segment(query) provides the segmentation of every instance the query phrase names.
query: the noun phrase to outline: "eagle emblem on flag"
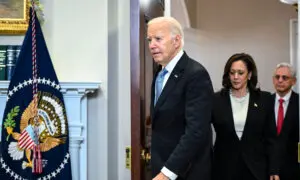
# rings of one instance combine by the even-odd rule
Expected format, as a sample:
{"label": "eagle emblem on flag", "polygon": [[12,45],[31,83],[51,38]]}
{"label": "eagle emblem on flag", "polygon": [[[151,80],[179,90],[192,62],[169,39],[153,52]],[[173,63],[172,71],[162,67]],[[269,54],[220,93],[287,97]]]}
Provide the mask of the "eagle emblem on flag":
{"label": "eagle emblem on flag", "polygon": [[[39,92],[38,97],[39,101],[38,110],[38,133],[37,131],[38,137],[35,136],[34,129],[35,125],[33,121],[34,115],[33,110],[34,106],[34,102],[32,101],[22,114],[20,121],[20,132],[14,132],[14,126],[15,122],[11,118],[19,114],[19,106],[14,107],[7,115],[7,117],[4,123],[7,133],[7,140],[10,136],[16,141],[11,141],[8,147],[8,152],[10,156],[13,160],[21,160],[26,156],[27,161],[23,161],[22,166],[23,169],[28,168],[32,168],[32,152],[35,146],[39,143],[41,152],[46,152],[50,150],[55,147],[65,143],[65,137],[67,134],[67,125],[66,116],[63,110],[63,105],[58,98],[46,92]],[[43,161],[43,166],[46,166],[47,161]]]}

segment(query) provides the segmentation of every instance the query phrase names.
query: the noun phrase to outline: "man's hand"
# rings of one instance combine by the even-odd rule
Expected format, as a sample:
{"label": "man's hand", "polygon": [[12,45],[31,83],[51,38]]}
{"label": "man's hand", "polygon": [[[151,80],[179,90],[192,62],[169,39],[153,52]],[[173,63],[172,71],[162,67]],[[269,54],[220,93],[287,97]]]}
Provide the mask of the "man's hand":
{"label": "man's hand", "polygon": [[277,175],[271,175],[270,178],[270,180],[280,180],[279,176]]}
{"label": "man's hand", "polygon": [[161,172],[156,176],[156,177],[151,180],[171,180]]}

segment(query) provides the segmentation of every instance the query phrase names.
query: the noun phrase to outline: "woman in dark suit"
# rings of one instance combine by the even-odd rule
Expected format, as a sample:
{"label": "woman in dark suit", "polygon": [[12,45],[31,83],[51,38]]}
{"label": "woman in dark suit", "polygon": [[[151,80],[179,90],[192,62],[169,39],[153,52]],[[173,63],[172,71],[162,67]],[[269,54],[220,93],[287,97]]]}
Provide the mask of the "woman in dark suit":
{"label": "woman in dark suit", "polygon": [[213,180],[278,180],[277,171],[275,153],[272,152],[275,148],[276,129],[274,121],[269,117],[270,107],[269,105],[270,93],[264,92],[257,88],[257,69],[254,60],[250,55],[243,53],[231,55],[225,66],[222,83],[223,87],[219,92],[215,93],[212,121],[216,134],[216,140],[214,145],[213,168]]}

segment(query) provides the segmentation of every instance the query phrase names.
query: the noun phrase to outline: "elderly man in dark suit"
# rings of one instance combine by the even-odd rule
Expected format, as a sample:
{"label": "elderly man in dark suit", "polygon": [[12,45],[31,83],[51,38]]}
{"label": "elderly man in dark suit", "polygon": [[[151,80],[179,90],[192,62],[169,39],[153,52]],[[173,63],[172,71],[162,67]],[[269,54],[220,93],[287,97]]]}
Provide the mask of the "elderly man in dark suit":
{"label": "elderly man in dark suit", "polygon": [[205,68],[199,63],[192,59],[182,50],[183,44],[183,33],[181,25],[174,18],[168,17],[160,17],[151,20],[148,24],[147,39],[148,37],[149,48],[155,62],[159,64],[159,68],[153,79],[151,96],[152,100],[151,105],[152,134],[151,147],[151,163],[153,180],[166,180],[170,179],[185,180],[209,180],[211,172],[212,134],[210,124],[212,104],[213,89],[209,75]]}
{"label": "elderly man in dark suit", "polygon": [[279,146],[280,175],[279,173],[280,180],[300,180],[300,171],[297,154],[297,146],[299,139],[299,95],[292,90],[292,86],[295,85],[296,81],[295,71],[291,65],[287,63],[279,63],[274,72],[273,78],[273,82],[276,92],[273,96],[274,113],[273,114],[276,121],[277,129],[277,138]]}

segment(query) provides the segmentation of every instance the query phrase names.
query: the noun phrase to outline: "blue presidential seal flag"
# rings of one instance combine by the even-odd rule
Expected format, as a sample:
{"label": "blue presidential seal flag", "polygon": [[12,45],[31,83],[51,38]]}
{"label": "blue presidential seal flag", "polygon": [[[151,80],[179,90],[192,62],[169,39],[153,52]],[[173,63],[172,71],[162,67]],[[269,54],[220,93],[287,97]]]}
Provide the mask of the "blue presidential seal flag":
{"label": "blue presidential seal flag", "polygon": [[61,88],[53,67],[51,60],[42,32],[39,22],[34,11],[31,9],[29,27],[24,40],[14,74],[9,85],[7,96],[7,101],[3,117],[2,125],[1,148],[2,156],[0,160],[0,180],[72,180],[69,147],[68,124]]}

